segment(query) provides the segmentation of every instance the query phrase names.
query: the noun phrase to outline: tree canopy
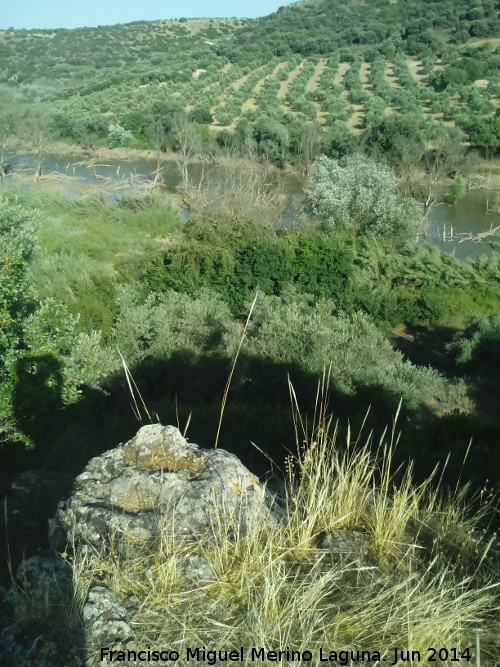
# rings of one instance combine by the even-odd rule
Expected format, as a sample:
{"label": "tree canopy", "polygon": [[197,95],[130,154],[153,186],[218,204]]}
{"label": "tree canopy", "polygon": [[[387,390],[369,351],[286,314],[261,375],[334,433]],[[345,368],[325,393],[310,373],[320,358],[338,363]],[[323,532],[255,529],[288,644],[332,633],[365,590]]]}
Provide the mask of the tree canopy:
{"label": "tree canopy", "polygon": [[401,240],[415,237],[419,227],[422,214],[420,205],[414,199],[401,197],[398,193],[396,180],[390,168],[360,154],[355,154],[336,160],[321,155],[316,162],[316,174],[313,181],[313,187],[308,193],[308,201],[315,216],[323,221],[326,228],[333,232],[346,230],[355,234],[374,234]]}

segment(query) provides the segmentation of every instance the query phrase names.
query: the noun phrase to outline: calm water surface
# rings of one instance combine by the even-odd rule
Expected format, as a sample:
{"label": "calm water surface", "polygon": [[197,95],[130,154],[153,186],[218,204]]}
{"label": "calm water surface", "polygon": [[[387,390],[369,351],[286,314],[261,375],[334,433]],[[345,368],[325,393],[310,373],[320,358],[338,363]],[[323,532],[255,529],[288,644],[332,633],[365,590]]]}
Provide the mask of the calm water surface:
{"label": "calm water surface", "polygon": [[[426,241],[438,246],[444,251],[454,253],[457,257],[464,258],[483,253],[490,253],[491,249],[487,243],[479,244],[469,241],[457,242],[460,234],[477,234],[500,224],[500,215],[487,213],[487,205],[493,198],[493,192],[488,190],[473,190],[452,205],[441,204],[431,211]],[[139,188],[149,180],[156,168],[156,160],[138,159],[128,161],[104,160],[91,165],[81,163],[78,157],[50,155],[43,160],[43,168],[45,172],[56,172],[67,179],[61,184],[64,190],[77,196],[92,186],[96,186],[111,198],[116,198],[130,190],[130,182],[132,178]],[[190,181],[196,184],[203,178],[222,186],[226,181],[227,170],[221,165],[204,165],[195,163],[188,166]],[[282,186],[285,194],[292,199],[303,194],[303,181],[294,174],[275,172],[276,184]],[[181,183],[181,173],[174,160],[162,162],[162,174],[166,190],[173,194]],[[35,166],[35,157],[29,154],[20,154],[7,161],[16,169]],[[293,215],[285,213],[284,221],[287,225],[293,222]],[[446,240],[452,233],[454,240]]]}

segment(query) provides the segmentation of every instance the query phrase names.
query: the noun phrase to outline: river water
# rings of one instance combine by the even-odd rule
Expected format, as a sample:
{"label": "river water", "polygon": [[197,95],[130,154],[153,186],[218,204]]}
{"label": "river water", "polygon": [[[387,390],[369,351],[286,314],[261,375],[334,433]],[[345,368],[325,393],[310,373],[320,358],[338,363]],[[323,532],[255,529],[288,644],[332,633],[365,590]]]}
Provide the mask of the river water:
{"label": "river water", "polygon": [[[92,163],[82,163],[78,157],[51,155],[43,159],[43,172],[57,174],[62,178],[56,184],[66,192],[77,196],[96,188],[112,199],[131,191],[133,182],[135,191],[139,191],[149,181],[156,168],[156,161],[146,159],[122,160],[110,159],[102,160]],[[429,217],[429,225],[425,241],[440,247],[444,251],[454,253],[457,257],[464,258],[492,252],[488,243],[479,244],[469,240],[464,240],[464,235],[481,233],[500,224],[500,215],[487,212],[488,203],[492,204],[493,194],[492,190],[470,190],[463,199],[458,200],[452,205],[442,204],[433,208]],[[203,178],[210,182],[225,184],[227,169],[223,166],[195,163],[187,165],[190,182],[196,184]],[[303,195],[303,181],[294,174],[276,171],[276,185],[280,186],[290,202]],[[174,193],[183,180],[176,161],[162,161],[161,170],[164,186],[168,192]],[[35,156],[28,154],[20,154],[7,160],[16,172],[23,168],[35,168]],[[293,214],[285,211],[284,224],[293,223]],[[23,187],[33,188],[40,187],[40,183]],[[7,182],[12,182],[12,176],[8,175]],[[490,240],[500,240],[498,236]],[[290,210],[294,208],[290,203]]]}

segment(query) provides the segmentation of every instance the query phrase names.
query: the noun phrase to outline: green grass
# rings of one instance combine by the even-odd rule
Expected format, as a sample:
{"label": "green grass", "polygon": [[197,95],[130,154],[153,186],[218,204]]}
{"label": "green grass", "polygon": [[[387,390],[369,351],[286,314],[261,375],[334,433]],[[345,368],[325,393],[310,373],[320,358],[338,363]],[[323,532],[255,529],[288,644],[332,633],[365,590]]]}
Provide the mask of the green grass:
{"label": "green grass", "polygon": [[496,286],[476,286],[462,289],[445,288],[441,291],[441,295],[445,301],[448,314],[445,318],[442,323],[450,326],[459,328],[463,327],[467,319],[474,315],[482,314],[489,315],[498,313],[499,305],[499,288]]}
{"label": "green grass", "polygon": [[45,220],[39,235],[39,255],[30,268],[30,282],[35,287],[38,298],[43,299],[52,296],[66,303],[73,314],[79,315],[82,329],[102,329],[105,334],[109,333],[115,313],[109,304],[114,304],[114,289],[122,274],[133,260],[168,245],[182,227],[183,223],[167,198],[155,193],[142,198],[128,197],[117,203],[109,203],[102,195],[96,194],[87,198],[73,199],[55,191],[40,191],[33,193],[14,192],[6,190],[10,197],[16,196],[24,205],[41,210]]}

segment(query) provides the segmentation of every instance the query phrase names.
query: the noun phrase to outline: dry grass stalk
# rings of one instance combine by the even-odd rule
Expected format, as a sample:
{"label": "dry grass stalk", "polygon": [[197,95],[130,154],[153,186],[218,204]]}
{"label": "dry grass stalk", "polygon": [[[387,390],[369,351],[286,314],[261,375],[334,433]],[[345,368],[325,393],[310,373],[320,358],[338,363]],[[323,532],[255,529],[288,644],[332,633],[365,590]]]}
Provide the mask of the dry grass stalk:
{"label": "dry grass stalk", "polygon": [[136,392],[141,402],[144,410],[148,418],[150,423],[152,423],[152,419],[150,414],[139,390],[124,358],[118,347],[117,350],[123,366],[128,387],[133,401],[133,405],[131,404],[132,409],[137,420],[141,423],[143,422],[140,408],[136,399]]}
{"label": "dry grass stalk", "polygon": [[258,296],[258,290],[257,290],[249,310],[246,322],[243,329],[235,356],[227,380],[223,395],[217,430],[215,440],[214,447],[217,448],[225,407],[227,402],[227,398],[236,365],[241,349],[252,315]]}

